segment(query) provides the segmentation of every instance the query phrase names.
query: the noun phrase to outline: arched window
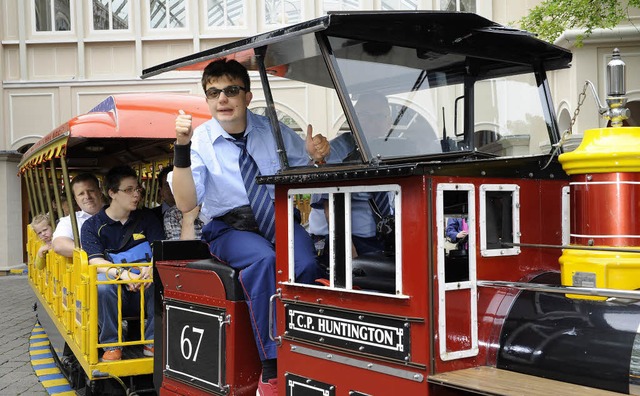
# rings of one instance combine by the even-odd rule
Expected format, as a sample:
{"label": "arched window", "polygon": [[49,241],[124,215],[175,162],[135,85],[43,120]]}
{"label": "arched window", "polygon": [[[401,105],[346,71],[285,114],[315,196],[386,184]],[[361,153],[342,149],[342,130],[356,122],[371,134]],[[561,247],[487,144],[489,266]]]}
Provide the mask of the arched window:
{"label": "arched window", "polygon": [[[296,122],[294,118],[289,115],[285,112],[276,109],[276,115],[277,113],[278,120],[290,128],[294,131],[300,136],[304,139],[306,138],[306,130],[303,130],[301,126]],[[267,116],[266,107],[262,106],[258,106],[250,109],[253,113],[260,115]]]}
{"label": "arched window", "polygon": [[[391,117],[391,129],[387,136],[379,136],[375,139],[371,138],[367,139],[371,149],[375,153],[379,149],[378,145],[382,140],[389,146],[385,150],[386,154],[396,156],[430,154],[441,151],[439,135],[426,118],[412,107],[399,103],[389,102]],[[350,131],[349,124],[345,121],[341,126],[338,134]]]}
{"label": "arched window", "polygon": [[570,125],[571,121],[571,117],[569,112],[566,108],[561,110],[559,115],[558,118],[558,124],[560,133],[562,133],[568,129]]}
{"label": "arched window", "polygon": [[264,3],[265,21],[267,26],[276,25],[286,25],[301,22],[303,7],[301,0],[266,0]]}

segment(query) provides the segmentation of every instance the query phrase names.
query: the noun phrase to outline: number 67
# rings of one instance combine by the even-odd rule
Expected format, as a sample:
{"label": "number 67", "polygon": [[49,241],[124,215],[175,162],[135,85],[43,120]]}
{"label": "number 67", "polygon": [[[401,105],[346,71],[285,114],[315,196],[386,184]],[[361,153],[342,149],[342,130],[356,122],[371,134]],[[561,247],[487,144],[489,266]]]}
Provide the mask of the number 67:
{"label": "number 67", "polygon": [[[182,330],[181,335],[181,351],[183,356],[185,360],[190,360],[193,350],[192,344],[190,339],[184,336],[186,331],[190,326],[189,325],[185,325]],[[199,334],[198,342],[194,353],[193,354],[193,361],[196,362],[199,349],[202,339],[204,333],[204,329],[193,327],[191,332]]]}

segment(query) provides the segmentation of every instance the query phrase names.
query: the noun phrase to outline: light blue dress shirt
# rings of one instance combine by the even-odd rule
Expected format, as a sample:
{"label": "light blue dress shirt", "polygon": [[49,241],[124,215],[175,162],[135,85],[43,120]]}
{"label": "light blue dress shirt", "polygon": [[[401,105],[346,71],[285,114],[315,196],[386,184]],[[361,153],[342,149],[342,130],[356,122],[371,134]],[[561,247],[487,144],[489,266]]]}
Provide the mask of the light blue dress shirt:
{"label": "light blue dress shirt", "polygon": [[[194,129],[191,146],[191,168],[195,184],[198,204],[202,204],[201,213],[207,219],[222,216],[234,208],[249,204],[246,190],[240,173],[239,162],[240,149],[232,142],[227,140],[231,137],[214,118]],[[245,133],[247,140],[247,151],[253,158],[263,176],[276,174],[280,169],[277,147],[268,118],[253,113],[247,110],[247,125]],[[309,164],[309,159],[303,139],[287,126],[280,123],[283,140],[290,166],[303,166]],[[274,185],[268,185],[269,195],[274,199]],[[172,173],[166,180],[172,185]]]}
{"label": "light blue dress shirt", "polygon": [[[369,202],[371,195],[370,193],[352,193],[351,198],[351,212],[352,234],[360,237],[367,238],[375,236],[376,230],[375,218]],[[309,228],[315,230],[327,227],[323,209],[323,202],[328,199],[328,194],[313,194],[311,198],[311,207],[322,213],[322,217],[319,216],[309,217]]]}
{"label": "light blue dress shirt", "polygon": [[[360,237],[367,238],[375,236],[376,232],[375,218],[369,202],[372,196],[370,193],[353,193],[351,196],[351,210],[352,234]],[[352,133],[343,133],[330,141],[331,151],[326,163],[340,163],[356,148]],[[312,207],[319,209],[323,206],[322,201],[328,199],[327,194],[314,194],[311,201]],[[326,219],[313,218],[309,218],[311,228],[321,227],[321,224],[314,224],[323,221],[326,223]]]}

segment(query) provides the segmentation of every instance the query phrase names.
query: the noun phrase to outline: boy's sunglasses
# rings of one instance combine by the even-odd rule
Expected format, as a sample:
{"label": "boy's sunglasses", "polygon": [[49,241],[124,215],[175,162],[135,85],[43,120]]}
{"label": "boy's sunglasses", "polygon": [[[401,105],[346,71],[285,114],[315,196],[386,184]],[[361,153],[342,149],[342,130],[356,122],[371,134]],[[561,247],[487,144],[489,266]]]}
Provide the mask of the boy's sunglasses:
{"label": "boy's sunglasses", "polygon": [[206,90],[205,93],[207,99],[217,99],[222,91],[226,95],[224,96],[230,97],[234,97],[238,95],[241,90],[246,91],[247,88],[236,85],[230,85],[223,89],[219,89],[212,87]]}

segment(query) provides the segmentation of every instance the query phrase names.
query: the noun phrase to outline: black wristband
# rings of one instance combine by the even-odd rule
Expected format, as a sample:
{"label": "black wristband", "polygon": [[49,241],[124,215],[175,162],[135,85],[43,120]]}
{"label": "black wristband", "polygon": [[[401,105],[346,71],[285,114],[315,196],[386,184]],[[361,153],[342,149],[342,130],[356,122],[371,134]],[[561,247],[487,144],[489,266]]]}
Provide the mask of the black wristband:
{"label": "black wristband", "polygon": [[187,168],[191,166],[190,152],[191,142],[184,145],[174,144],[174,155],[173,166],[179,168]]}

